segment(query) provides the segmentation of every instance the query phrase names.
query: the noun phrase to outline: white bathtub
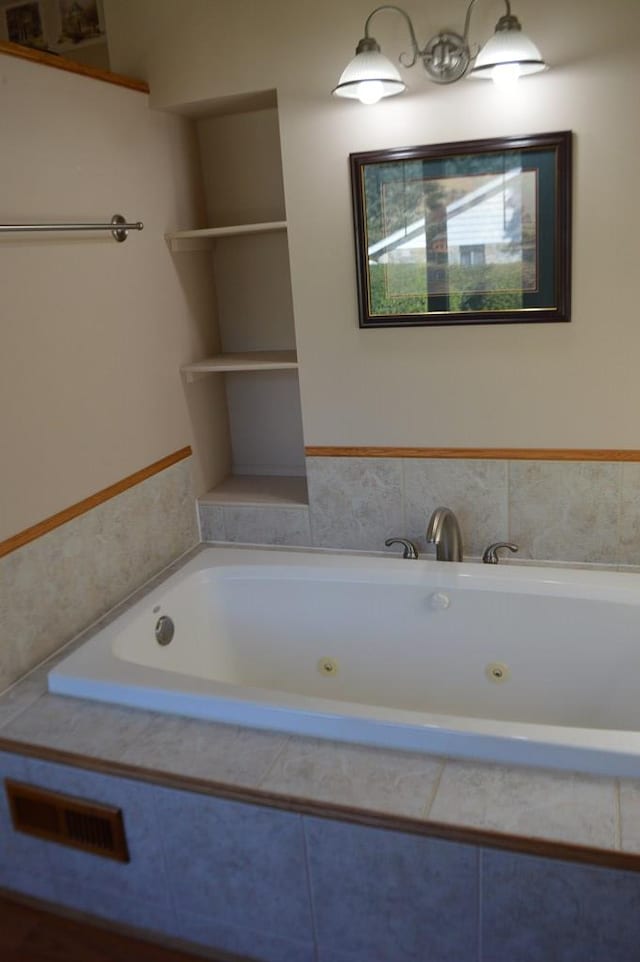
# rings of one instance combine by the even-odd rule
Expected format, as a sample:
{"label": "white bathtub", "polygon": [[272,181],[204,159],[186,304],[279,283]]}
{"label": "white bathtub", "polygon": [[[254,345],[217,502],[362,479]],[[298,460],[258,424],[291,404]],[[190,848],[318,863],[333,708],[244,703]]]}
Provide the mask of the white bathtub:
{"label": "white bathtub", "polygon": [[[640,575],[551,568],[493,566],[293,551],[212,547],[205,549],[161,585],[56,666],[48,676],[52,692],[212,720],[356,742],[465,757],[623,775],[640,775]],[[154,628],[162,615],[172,618],[176,632],[170,644],[159,646]]]}

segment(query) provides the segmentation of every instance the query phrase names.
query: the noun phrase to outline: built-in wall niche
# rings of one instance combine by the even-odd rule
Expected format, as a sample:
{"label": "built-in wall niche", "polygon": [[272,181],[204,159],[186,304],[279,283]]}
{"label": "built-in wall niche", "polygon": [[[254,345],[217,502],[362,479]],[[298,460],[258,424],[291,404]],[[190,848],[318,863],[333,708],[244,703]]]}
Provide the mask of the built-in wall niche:
{"label": "built-in wall niche", "polygon": [[[268,503],[298,504],[306,502],[305,464],[300,402],[277,104],[274,91],[243,97],[186,106],[182,111],[194,119],[199,146],[206,211],[203,225],[188,225],[167,235],[168,242],[176,257],[188,257],[191,250],[210,249],[216,300],[216,336],[220,350],[210,357],[198,358],[182,368],[187,393],[195,381],[208,376],[223,379],[228,431],[217,433],[211,443],[218,446],[218,452],[201,452],[210,465],[208,489],[201,494],[209,502],[225,504]],[[214,466],[225,466],[221,475]]]}

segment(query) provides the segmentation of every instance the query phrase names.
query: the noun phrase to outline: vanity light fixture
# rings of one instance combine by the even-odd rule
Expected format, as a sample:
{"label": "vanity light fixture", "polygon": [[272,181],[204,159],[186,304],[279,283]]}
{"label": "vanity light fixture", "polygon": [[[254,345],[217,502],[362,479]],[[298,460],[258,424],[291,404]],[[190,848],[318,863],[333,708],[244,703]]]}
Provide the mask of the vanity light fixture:
{"label": "vanity light fixture", "polygon": [[332,92],[335,96],[357,99],[366,104],[374,104],[382,98],[402,93],[407,87],[394,64],[382,54],[379,44],[368,32],[372,18],[381,11],[392,10],[400,13],[405,20],[409,31],[412,54],[402,53],[399,58],[400,65],[410,68],[420,59],[430,79],[438,84],[451,84],[466,76],[491,79],[498,83],[508,82],[521,76],[542,71],[547,68],[538,48],[522,30],[519,20],[512,14],[510,0],[504,0],[507,11],[498,21],[493,37],[481,48],[471,49],[468,39],[471,14],[476,0],[469,1],[462,35],[451,31],[442,31],[430,39],[421,50],[418,44],[413,24],[408,14],[399,6],[384,4],[374,9],[367,18],[363,36],[356,49],[356,55],[346,67]]}

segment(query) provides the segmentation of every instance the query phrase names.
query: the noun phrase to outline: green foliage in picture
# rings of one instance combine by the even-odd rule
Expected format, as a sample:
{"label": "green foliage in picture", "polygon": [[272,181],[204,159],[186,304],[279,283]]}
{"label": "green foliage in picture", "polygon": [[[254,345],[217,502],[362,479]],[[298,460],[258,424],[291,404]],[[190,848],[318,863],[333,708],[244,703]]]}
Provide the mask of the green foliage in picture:
{"label": "green foliage in picture", "polygon": [[[459,312],[486,310],[502,311],[522,308],[523,303],[522,284],[522,264],[515,263],[486,265],[471,267],[457,265],[448,267],[449,296],[447,310]],[[407,315],[425,313],[428,309],[427,273],[424,264],[419,268],[414,264],[374,264],[369,266],[370,286],[370,309],[372,315],[402,314]],[[391,291],[388,282],[388,270],[393,271],[394,281]],[[399,289],[407,292],[395,294]]]}
{"label": "green foliage in picture", "polygon": [[356,248],[360,327],[371,327],[568,320],[570,316],[570,248],[571,132],[566,132],[370,151],[350,155]]}

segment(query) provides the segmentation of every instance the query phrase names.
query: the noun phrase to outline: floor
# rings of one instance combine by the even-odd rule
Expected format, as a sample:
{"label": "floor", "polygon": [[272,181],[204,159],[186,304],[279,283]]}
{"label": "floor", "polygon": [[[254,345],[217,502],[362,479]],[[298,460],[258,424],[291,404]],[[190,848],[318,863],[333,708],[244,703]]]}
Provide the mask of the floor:
{"label": "floor", "polygon": [[118,934],[108,930],[58,916],[0,898],[0,959],[4,962],[203,962],[201,958]]}

